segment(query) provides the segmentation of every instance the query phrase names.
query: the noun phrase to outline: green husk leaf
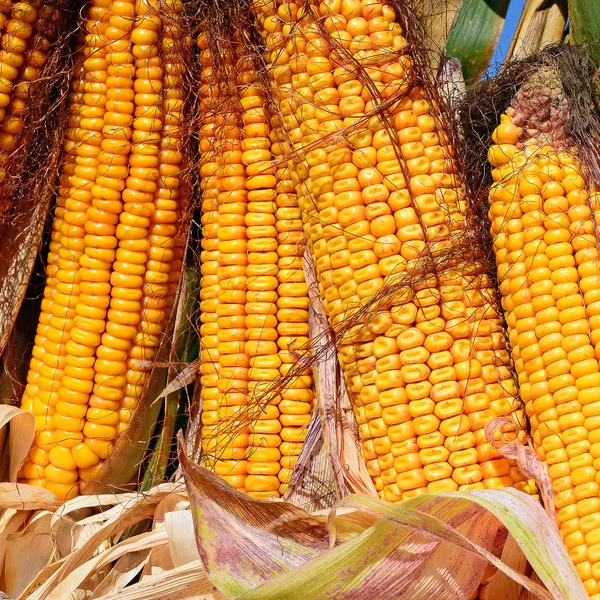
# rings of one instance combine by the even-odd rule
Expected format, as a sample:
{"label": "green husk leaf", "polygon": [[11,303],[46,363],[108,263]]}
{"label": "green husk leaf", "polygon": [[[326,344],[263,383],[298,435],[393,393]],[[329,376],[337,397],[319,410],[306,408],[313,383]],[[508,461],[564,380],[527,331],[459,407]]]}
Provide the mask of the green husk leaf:
{"label": "green husk leaf", "polygon": [[[322,598],[346,600],[382,600],[392,597],[397,600],[416,600],[468,598],[476,591],[485,566],[484,558],[493,557],[490,551],[496,535],[497,521],[488,513],[455,501],[440,502],[440,495],[428,495],[437,504],[445,505],[444,515],[446,523],[431,515],[364,495],[351,495],[338,503],[338,507],[351,506],[371,513],[380,518],[361,535],[323,554],[316,559],[242,596],[243,600],[257,600],[262,597],[278,600],[291,597],[294,589],[307,589],[307,583],[311,582],[310,591],[305,594],[306,600],[316,600]],[[543,590],[524,577],[522,581],[543,594]],[[457,553],[453,546],[460,545],[467,553]],[[331,577],[330,573],[339,573],[338,577]],[[551,595],[539,596],[549,600]],[[343,522],[346,516],[341,516],[338,520]]]}
{"label": "green husk leaf", "polygon": [[[338,546],[296,569],[292,570],[241,596],[245,600],[257,600],[264,598],[279,600],[292,597],[293,590],[304,589],[304,600],[336,599],[340,600],[359,599],[383,600],[387,598],[418,600],[415,596],[407,596],[403,593],[416,581],[425,577],[424,569],[426,562],[425,558],[439,543],[430,536],[419,535],[398,527],[388,520],[382,519],[360,535],[344,544]],[[452,591],[452,596],[446,595],[445,600],[455,596]],[[413,551],[406,549],[410,545]]]}
{"label": "green husk leaf", "polygon": [[[568,8],[570,25],[569,28],[569,35],[571,43],[581,44],[586,43],[597,43],[600,39],[600,3],[595,0],[568,0]],[[598,50],[596,49],[595,54],[598,60]]]}
{"label": "green husk leaf", "polygon": [[467,83],[473,83],[480,77],[487,67],[494,53],[503,28],[510,0],[465,0],[463,5],[448,35],[446,42],[446,54],[460,61],[464,78]]}

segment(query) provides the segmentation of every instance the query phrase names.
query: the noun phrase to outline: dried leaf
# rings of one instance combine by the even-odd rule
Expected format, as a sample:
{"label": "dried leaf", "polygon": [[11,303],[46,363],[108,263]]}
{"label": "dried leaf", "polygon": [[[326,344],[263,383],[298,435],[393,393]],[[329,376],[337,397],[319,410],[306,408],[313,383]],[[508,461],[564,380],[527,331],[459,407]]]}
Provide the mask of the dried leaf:
{"label": "dried leaf", "polygon": [[[111,510],[111,518],[96,528],[96,524],[88,519],[81,521],[94,524],[94,532],[74,550],[54,573],[44,581],[36,591],[30,596],[28,600],[43,600],[47,598],[63,599],[54,595],[54,589],[62,589],[60,586],[63,581],[70,577],[72,573],[91,559],[101,544],[110,539],[117,533],[126,529],[153,515],[155,507],[164,497],[169,492],[160,490],[161,485],[145,494],[125,495],[126,501]],[[131,551],[135,551],[143,549],[138,547]],[[60,510],[55,517],[59,518]],[[76,499],[66,504],[74,503]]]}
{"label": "dried leaf", "polygon": [[[522,587],[505,573],[498,569],[489,579],[480,595],[480,600],[512,600],[519,597],[519,593]],[[501,556],[502,561],[519,573],[525,574],[528,563],[525,556],[511,535],[508,535],[505,541],[503,550]]]}
{"label": "dried leaf", "polygon": [[548,515],[558,530],[558,524],[554,500],[554,494],[547,468],[536,455],[531,439],[529,447],[526,447],[517,440],[508,442],[504,441],[497,441],[502,437],[495,434],[501,431],[505,424],[509,430],[514,430],[514,422],[507,418],[497,418],[490,422],[485,429],[486,438],[491,441],[494,448],[505,457],[516,461],[519,468],[526,476],[535,480],[541,495],[544,507]]}
{"label": "dried leaf", "polygon": [[340,458],[340,453],[337,442],[336,428],[336,408],[339,403],[337,396],[338,388],[338,365],[336,348],[332,330],[329,326],[325,310],[318,287],[316,270],[310,253],[305,251],[303,259],[303,269],[310,299],[309,318],[309,333],[314,353],[319,357],[314,367],[314,382],[320,415],[324,441],[331,463],[338,498],[343,497],[349,493],[344,478],[343,468]]}
{"label": "dried leaf", "polygon": [[54,509],[60,506],[60,502],[52,492],[43,488],[26,484],[6,483],[0,483],[0,508],[10,508],[23,510]]}
{"label": "dried leaf", "polygon": [[[22,210],[17,213],[15,221],[3,230],[0,236],[0,255],[3,259],[0,263],[0,305],[1,309],[0,328],[0,353],[3,353],[24,298],[41,243],[43,231],[53,194],[50,185],[48,191],[28,200],[23,203]],[[48,179],[52,182],[52,173]]]}
{"label": "dried leaf", "polygon": [[337,368],[339,372],[338,377],[339,381],[338,402],[338,418],[336,422],[338,444],[340,451],[340,460],[344,469],[343,474],[349,492],[377,496],[377,492],[370,476],[364,459],[360,450],[361,445],[357,425],[349,395],[338,363]]}
{"label": "dried leaf", "polygon": [[[153,522],[153,530],[166,530],[166,519],[169,514],[180,513],[189,508],[189,502],[186,496],[178,494],[170,494],[163,499],[155,508]],[[169,545],[164,546],[164,547],[153,549],[149,558],[144,567],[142,574],[142,579],[174,568],[174,564],[172,560]],[[183,541],[169,535],[169,544],[173,545],[181,543]],[[190,535],[187,542],[192,544],[192,548],[195,550],[193,535]],[[197,553],[188,562],[198,559]],[[173,532],[177,535],[180,532]]]}
{"label": "dried leaf", "polygon": [[447,37],[463,3],[463,0],[415,0],[414,5],[416,14],[420,19],[424,26],[427,44],[428,48],[438,52],[441,54],[445,45]]}
{"label": "dried leaf", "polygon": [[199,561],[196,561],[151,578],[127,588],[116,594],[111,594],[100,597],[96,600],[163,600],[170,598],[180,600],[226,600],[207,578]]}
{"label": "dried leaf", "polygon": [[540,50],[546,45],[562,41],[568,16],[568,0],[526,0],[510,47],[505,58],[506,61],[522,59]]}
{"label": "dried leaf", "polygon": [[130,552],[136,552],[164,545],[168,542],[167,532],[158,530],[147,532],[128,539],[100,553],[71,571],[48,593],[42,597],[48,600],[63,600],[70,597],[80,586],[85,579],[96,572],[96,570],[109,563],[116,560]]}
{"label": "dried leaf", "polygon": [[114,594],[127,586],[141,571],[149,555],[150,550],[142,550],[135,552],[131,552],[123,556],[114,564],[109,573],[95,589],[89,599],[94,600],[106,594]]}
{"label": "dried leaf", "polygon": [[165,396],[181,389],[194,382],[199,372],[200,360],[199,358],[188,365],[186,365],[182,371],[176,375],[174,379],[168,384],[161,394],[161,396]]}
{"label": "dried leaf", "polygon": [[315,383],[325,448],[330,459],[338,498],[353,493],[377,494],[360,451],[358,429],[337,356],[335,341],[318,288],[316,271],[310,253],[305,252],[303,266],[310,299],[309,326],[310,336],[314,351],[319,357],[315,367]]}
{"label": "dried leaf", "polygon": [[219,477],[188,460],[183,451],[184,444],[180,435],[179,446],[179,460],[184,473],[192,508],[198,549],[208,575],[225,596],[236,597],[270,579],[275,575],[297,567],[328,548],[328,531],[323,519],[317,519],[301,509],[285,502],[261,502],[236,491]]}
{"label": "dried leaf", "polygon": [[99,508],[113,505],[114,509],[103,510],[103,511],[81,521],[83,524],[98,521],[106,521],[140,503],[141,498],[153,504],[158,504],[169,495],[173,493],[180,493],[185,490],[185,486],[181,483],[163,483],[156,486],[142,495],[138,492],[132,492],[119,494],[109,493],[111,494],[87,495],[79,496],[65,503],[58,508],[56,512],[57,516],[65,516],[76,511],[87,508]]}
{"label": "dried leaf", "polygon": [[438,73],[437,80],[440,90],[445,98],[448,100],[451,107],[458,107],[463,100],[466,94],[466,86],[462,71],[461,65],[459,60],[455,58],[444,56],[441,61]]}
{"label": "dried leaf", "polygon": [[[0,405],[0,431],[9,426],[8,440],[4,442],[4,448],[3,457],[8,457],[8,463],[2,460],[2,469],[0,469],[0,481],[16,482],[18,472],[31,447],[34,438],[35,428],[35,418],[32,414],[10,405]],[[0,507],[4,498],[0,496]]]}
{"label": "dried leaf", "polygon": [[283,499],[309,512],[332,507],[337,497],[331,461],[323,440],[323,433],[319,411],[315,411],[309,423],[306,437]]}
{"label": "dried leaf", "polygon": [[45,581],[57,571],[64,562],[64,558],[45,567],[23,592],[17,600],[29,600],[34,591],[41,587]]}
{"label": "dried leaf", "polygon": [[30,511],[19,511],[12,509],[7,509],[2,511],[0,518],[0,589],[5,589],[6,587],[4,572],[4,562],[8,546],[7,541],[10,536],[20,530],[30,515]]}
{"label": "dried leaf", "polygon": [[165,524],[169,539],[168,549],[170,553],[171,559],[175,567],[179,567],[189,563],[198,561],[200,559],[197,546],[195,542],[194,529],[192,514],[190,510],[168,512],[165,516]]}
{"label": "dried leaf", "polygon": [[5,589],[8,594],[16,598],[22,593],[46,566],[52,562],[56,554],[56,547],[52,533],[52,513],[46,512],[29,523],[27,527],[22,531],[9,536],[8,540],[4,571]]}

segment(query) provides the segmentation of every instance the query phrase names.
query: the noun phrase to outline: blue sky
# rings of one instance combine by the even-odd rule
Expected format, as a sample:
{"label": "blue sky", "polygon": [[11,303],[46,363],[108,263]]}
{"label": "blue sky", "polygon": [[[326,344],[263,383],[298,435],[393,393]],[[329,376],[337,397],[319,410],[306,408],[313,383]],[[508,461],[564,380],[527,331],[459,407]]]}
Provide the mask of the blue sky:
{"label": "blue sky", "polygon": [[492,60],[492,64],[497,63],[502,61],[510,46],[511,40],[517,25],[520,14],[525,4],[525,0],[511,0],[510,2],[506,19],[499,42],[497,49]]}

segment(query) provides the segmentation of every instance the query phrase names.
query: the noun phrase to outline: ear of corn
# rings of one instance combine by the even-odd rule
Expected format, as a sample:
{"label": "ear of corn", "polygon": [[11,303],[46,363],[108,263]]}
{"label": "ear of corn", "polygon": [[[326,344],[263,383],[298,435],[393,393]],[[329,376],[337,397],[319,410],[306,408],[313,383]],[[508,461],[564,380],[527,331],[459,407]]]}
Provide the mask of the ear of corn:
{"label": "ear of corn", "polygon": [[[320,289],[331,325],[338,330],[339,357],[353,403],[369,471],[381,497],[395,502],[429,491],[472,490],[513,485],[531,490],[513,464],[499,455],[486,438],[484,428],[493,418],[513,414],[517,424],[522,422],[500,317],[494,306],[491,281],[465,262],[432,272],[412,286],[409,273],[422,270],[428,256],[435,258],[459,239],[459,231],[465,226],[463,192],[449,142],[442,130],[438,108],[413,81],[414,67],[393,8],[379,1],[339,0],[302,5],[287,0],[280,2],[258,0],[253,3],[267,48],[266,57],[286,139],[302,156],[295,166],[295,187],[309,245],[318,272]],[[344,321],[354,319],[356,326],[344,332]],[[364,307],[381,307],[368,319]]]}
{"label": "ear of corn", "polygon": [[[530,420],[532,436],[538,455],[547,465],[554,492],[560,531],[586,589],[592,599],[600,600],[600,366],[600,303],[597,220],[598,200],[595,190],[589,193],[578,158],[573,152],[560,150],[563,119],[558,101],[549,106],[543,84],[542,88],[526,85],[520,93],[525,104],[515,98],[515,107],[507,111],[493,135],[494,143],[488,152],[495,182],[490,193],[490,218],[500,284],[521,396]],[[553,116],[539,127],[539,117],[547,119]],[[531,114],[523,113],[523,106],[528,107]]]}
{"label": "ear of corn", "polygon": [[69,124],[48,263],[46,288],[22,407],[36,415],[36,441],[20,473],[23,481],[44,486],[64,499],[72,497],[97,477],[117,435],[125,430],[140,396],[151,360],[163,329],[180,260],[175,251],[179,214],[179,184],[181,104],[181,68],[172,49],[178,4],[170,4],[175,21],[162,30],[165,37],[162,55],[158,45],[162,24],[153,2],[96,0],[89,9],[85,40],[81,47],[82,65],[72,84]]}
{"label": "ear of corn", "polygon": [[13,3],[9,12],[2,12],[0,19],[3,33],[2,50],[0,50],[0,82],[3,88],[0,98],[0,181],[4,181],[6,177],[5,167],[15,146],[16,138],[22,127],[22,117],[27,110],[32,82],[38,78],[46,60],[46,55],[53,32],[53,19],[55,10],[52,2],[42,2],[38,0]]}
{"label": "ear of corn", "polygon": [[290,188],[286,169],[276,167],[271,118],[254,66],[244,59],[228,65],[226,77],[218,76],[203,34],[198,41],[201,50],[203,107],[208,121],[201,129],[202,223],[201,345],[203,462],[236,488],[258,498],[278,497],[285,492],[309,421],[313,395],[311,374],[294,371],[293,381],[281,389],[277,381],[291,372],[297,361],[292,349],[298,350],[308,342],[308,302],[300,249],[301,225],[298,212],[288,194]]}

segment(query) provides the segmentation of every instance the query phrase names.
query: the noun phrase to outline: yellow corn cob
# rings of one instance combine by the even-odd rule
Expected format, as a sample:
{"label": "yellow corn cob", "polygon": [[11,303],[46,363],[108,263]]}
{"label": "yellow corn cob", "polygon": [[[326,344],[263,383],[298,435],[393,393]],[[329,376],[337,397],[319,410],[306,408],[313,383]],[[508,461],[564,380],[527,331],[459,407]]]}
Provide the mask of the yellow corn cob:
{"label": "yellow corn cob", "polygon": [[[130,168],[130,175],[135,175],[140,179],[157,177],[150,211],[148,234],[149,245],[146,258],[142,291],[140,319],[137,332],[128,354],[126,384],[119,414],[120,419],[117,429],[119,433],[126,429],[146,381],[155,352],[172,306],[179,281],[183,251],[182,240],[177,237],[181,215],[180,206],[180,174],[182,161],[183,111],[183,100],[182,67],[177,48],[185,37],[177,18],[181,8],[179,1],[172,1],[166,6],[169,10],[161,31],[160,40],[162,51],[162,82],[159,77],[154,82],[156,112],[141,105],[136,105],[136,115],[143,126],[142,131],[150,131],[150,135],[138,144],[139,149],[138,162],[134,164],[135,144],[130,157],[130,167],[134,165],[141,169],[150,169],[147,153],[149,148],[156,148],[157,154],[150,176],[142,170],[137,172]],[[157,57],[136,60],[136,67],[151,72],[153,63],[161,64]],[[149,29],[149,18],[144,18],[139,25],[144,29]],[[129,199],[133,209],[138,198],[133,197]],[[138,191],[141,187],[134,182],[132,190]],[[160,22],[153,13],[154,24]]]}
{"label": "yellow corn cob", "polygon": [[[215,160],[215,149],[216,139],[215,132],[216,110],[222,98],[212,80],[212,62],[209,51],[206,46],[206,38],[201,35],[197,38],[200,50],[201,80],[202,84],[199,93],[201,100],[200,106],[206,122],[201,126],[199,139],[201,156],[200,169],[202,197],[201,213],[202,237],[200,299],[200,376],[203,426],[201,431],[204,466],[214,469],[223,444],[219,437],[220,432],[206,423],[205,412],[218,410],[221,405],[219,390],[217,386],[219,371],[217,304],[220,290],[218,272],[219,265],[218,256],[217,164]],[[239,449],[230,450],[223,447],[224,459],[241,459],[245,456],[247,445],[247,435],[242,435],[233,440],[231,444],[240,443]],[[243,482],[233,480],[234,487],[243,488]]]}
{"label": "yellow corn cob", "polygon": [[27,83],[33,80],[39,72],[39,66],[43,65],[48,42],[40,33],[40,24],[47,25],[48,14],[47,9],[52,10],[50,6],[41,6],[41,2],[34,0],[28,0],[21,2],[3,2],[0,8],[0,29],[2,33],[0,59],[0,181],[4,181],[6,177],[5,166],[11,151],[14,147],[15,135],[20,131],[20,120],[13,111],[20,106],[19,100],[26,100],[28,93]]}
{"label": "yellow corn cob", "polygon": [[279,344],[280,374],[283,378],[291,372],[295,373],[293,387],[287,384],[280,392],[281,400],[278,406],[281,424],[286,428],[282,435],[286,437],[279,448],[281,469],[278,475],[280,482],[279,493],[284,495],[305,438],[305,426],[309,424],[313,400],[311,371],[299,371],[294,350],[299,351],[308,345],[308,320],[309,300],[304,277],[303,262],[304,239],[301,212],[297,205],[297,198],[291,176],[292,164],[284,160],[289,151],[284,131],[278,119],[272,116],[273,134],[278,141],[272,144],[272,151],[276,160],[277,194],[276,199],[277,209],[276,216],[278,264],[278,307],[277,318],[281,326],[288,328],[286,334],[282,330]]}
{"label": "yellow corn cob", "polygon": [[[167,315],[169,271],[178,217],[178,193],[173,201],[171,190],[178,185],[179,114],[175,124],[163,125],[163,81],[169,82],[164,96],[182,97],[177,63],[173,77],[157,52],[161,21],[152,2],[96,1],[89,9],[85,42],[81,48],[84,64],[72,87],[69,125],[48,265],[45,295],[22,407],[36,414],[36,441],[20,475],[27,482],[45,486],[64,500],[77,494],[87,481],[94,480],[111,450],[116,436],[126,428],[148,373],[146,364],[137,361],[151,359]],[[176,17],[177,3],[171,3],[172,18]]]}
{"label": "yellow corn cob", "polygon": [[[513,414],[521,422],[500,318],[493,305],[491,281],[463,263],[436,273],[411,286],[408,274],[422,265],[429,249],[434,257],[451,244],[465,224],[463,192],[447,137],[440,130],[438,109],[412,81],[413,62],[403,50],[407,44],[392,8],[380,1],[338,0],[301,5],[287,0],[275,3],[257,0],[254,5],[267,47],[267,63],[287,136],[296,151],[307,148],[296,166],[296,190],[325,305],[332,326],[341,325],[387,287],[406,281],[404,297],[392,296],[375,315],[338,338],[339,357],[352,398],[368,467],[380,496],[395,502],[428,491],[468,490],[508,486],[524,479],[509,461],[499,456],[485,437],[484,428],[495,417]],[[334,51],[316,23],[317,18],[344,50]],[[384,100],[392,105],[379,116],[368,117]],[[364,70],[348,60],[343,52],[349,51]]]}
{"label": "yellow corn cob", "polygon": [[[203,238],[201,299],[202,407],[204,463],[235,487],[257,498],[279,497],[284,491],[305,433],[306,415],[296,418],[297,404],[306,404],[293,389],[279,390],[278,382],[297,362],[288,350],[307,341],[307,291],[300,259],[291,261],[290,256],[298,254],[298,238],[292,234],[286,252],[279,257],[279,235],[285,235],[285,216],[277,216],[278,206],[286,207],[285,183],[280,183],[276,175],[271,146],[270,114],[254,66],[240,59],[230,73],[236,80],[235,97],[230,82],[218,83],[204,35],[200,35],[198,42],[201,49],[203,109],[208,121],[201,129],[202,218]],[[312,401],[312,377],[304,375],[294,378],[301,397]]]}
{"label": "yellow corn cob", "polygon": [[[62,445],[55,445],[55,429],[65,430],[59,417],[57,424],[53,418],[65,405],[70,409],[75,403],[68,400],[79,400],[81,418],[85,415],[87,399],[84,393],[80,399],[76,393],[59,395],[60,383],[67,365],[76,369],[92,369],[94,357],[71,353],[67,363],[66,348],[80,290],[75,274],[79,267],[79,261],[84,245],[81,224],[91,203],[90,190],[98,161],[85,155],[95,152],[93,146],[80,142],[79,135],[90,138],[94,133],[82,126],[85,92],[92,93],[97,76],[103,79],[103,74],[84,66],[79,76],[75,75],[70,98],[71,102],[64,161],[62,169],[51,243],[46,270],[47,283],[25,391],[22,400],[22,407],[36,415],[36,441],[21,471],[21,477],[29,483],[43,485],[64,499],[77,495],[78,491],[76,466],[69,470],[73,475],[56,472],[57,466],[50,462],[50,451],[60,459],[63,445],[69,451],[65,442],[67,435],[61,434]],[[99,45],[104,42],[95,33],[106,30],[109,14],[105,6],[97,5],[90,8],[86,31],[91,40],[84,47],[86,53],[103,53]],[[74,431],[70,437],[73,446],[79,445],[83,438],[82,434]],[[78,159],[85,165],[86,157],[89,176],[75,163]],[[71,274],[66,270],[71,266]]]}
{"label": "yellow corn cob", "polygon": [[597,191],[589,193],[577,155],[565,148],[561,105],[546,88],[546,81],[551,88],[554,74],[544,71],[543,83],[533,81],[524,85],[493,134],[494,145],[488,150],[495,182],[491,188],[489,214],[502,296],[522,399],[526,403],[535,449],[547,465],[554,492],[560,531],[587,591],[593,600],[600,600],[600,476],[600,420],[600,368],[598,363],[600,346],[600,285],[597,226],[594,214],[599,208]]}
{"label": "yellow corn cob", "polygon": [[220,86],[214,77],[211,57],[204,35],[200,35],[197,42],[201,50],[203,111],[206,118],[200,133],[202,191],[203,195],[202,210],[203,240],[202,244],[201,331],[202,438],[204,465],[219,474],[235,488],[245,492],[246,460],[249,434],[246,426],[234,417],[248,404],[247,377],[248,360],[244,352],[246,335],[245,320],[246,250],[247,241],[244,223],[247,201],[245,190],[245,171],[241,162],[239,106],[235,106],[232,87]]}
{"label": "yellow corn cob", "polygon": [[268,399],[269,405],[251,420],[248,453],[246,488],[253,497],[260,498],[279,497],[279,486],[281,431],[280,412],[273,402],[277,397],[268,392],[278,379],[280,362],[277,342],[279,338],[277,314],[278,267],[276,217],[276,179],[272,160],[269,117],[263,91],[257,85],[256,72],[249,63],[244,79],[244,87],[239,91],[242,110],[243,134],[241,159],[245,166],[247,195],[247,211],[244,218],[247,238],[247,255],[245,303],[246,353],[248,357],[248,387],[250,402],[263,398],[261,405]]}
{"label": "yellow corn cob", "polygon": [[52,3],[44,3],[36,1],[14,3],[10,13],[12,25],[5,24],[7,36],[10,31],[26,44],[23,52],[23,44],[19,44],[11,54],[5,48],[0,52],[1,72],[3,77],[12,82],[13,87],[10,102],[6,105],[6,98],[2,100],[3,109],[0,113],[4,117],[0,119],[0,181],[4,181],[6,177],[5,167],[14,148],[16,137],[22,128],[22,116],[27,110],[31,84],[39,77],[41,69],[46,61],[46,55],[53,32],[53,23],[54,9]]}

